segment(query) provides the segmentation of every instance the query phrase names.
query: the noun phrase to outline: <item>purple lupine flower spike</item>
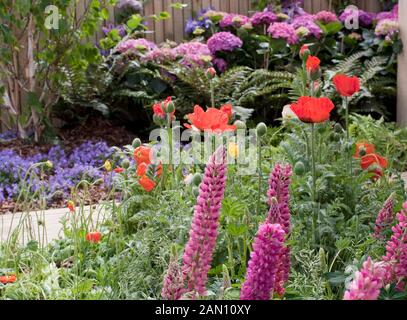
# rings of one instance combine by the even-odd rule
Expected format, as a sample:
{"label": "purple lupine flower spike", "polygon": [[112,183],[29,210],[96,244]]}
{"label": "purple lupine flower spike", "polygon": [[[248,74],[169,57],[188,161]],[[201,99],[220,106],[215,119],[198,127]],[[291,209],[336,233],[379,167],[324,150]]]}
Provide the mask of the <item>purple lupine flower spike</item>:
{"label": "purple lupine flower spike", "polygon": [[392,224],[394,220],[394,214],[395,194],[392,194],[385,202],[383,207],[379,213],[376,220],[375,224],[374,235],[375,238],[379,239],[383,238],[383,232],[389,229]]}
{"label": "purple lupine flower spike", "polygon": [[360,271],[356,272],[354,280],[350,284],[348,289],[344,295],[344,300],[377,300],[380,294],[380,290],[384,285],[387,278],[388,269],[385,263],[382,262],[378,263],[373,262],[370,257],[364,262],[363,267]]}
{"label": "purple lupine flower spike", "polygon": [[254,239],[253,250],[251,254],[245,281],[242,287],[240,297],[241,300],[269,300],[273,289],[275,285],[275,280],[278,270],[279,260],[284,243],[285,233],[280,224],[271,224],[266,222],[266,223],[260,226],[255,241]]}
{"label": "purple lupine flower spike", "polygon": [[[270,223],[275,223],[280,224],[287,235],[290,233],[291,225],[291,217],[289,207],[289,187],[291,182],[292,170],[291,165],[285,165],[277,164],[270,176],[269,183],[268,197],[270,208],[267,220]],[[284,246],[281,252],[278,269],[276,276],[274,290],[277,294],[282,295],[286,292],[284,288],[289,276],[290,266],[290,250],[288,247]]]}
{"label": "purple lupine flower spike", "polygon": [[391,274],[391,281],[396,283],[398,289],[403,290],[406,288],[407,274],[407,201],[403,207],[402,211],[399,213],[397,215],[398,224],[392,228],[393,234],[390,241],[387,243],[386,250],[386,254],[383,258],[383,261],[391,264],[392,268]]}
{"label": "purple lupine flower spike", "polygon": [[183,276],[181,268],[176,258],[172,257],[169,263],[168,269],[165,277],[164,278],[162,293],[161,294],[164,300],[177,300],[181,299],[183,294],[185,290],[184,287]]}
{"label": "purple lupine flower spike", "polygon": [[218,234],[219,219],[221,206],[225,191],[227,167],[226,162],[226,150],[221,146],[210,158],[205,170],[203,180],[200,186],[200,190],[196,205],[191,227],[189,240],[185,248],[183,259],[183,270],[187,293],[195,293],[199,295],[206,295],[206,289],[207,275],[211,265],[213,252],[215,248]]}

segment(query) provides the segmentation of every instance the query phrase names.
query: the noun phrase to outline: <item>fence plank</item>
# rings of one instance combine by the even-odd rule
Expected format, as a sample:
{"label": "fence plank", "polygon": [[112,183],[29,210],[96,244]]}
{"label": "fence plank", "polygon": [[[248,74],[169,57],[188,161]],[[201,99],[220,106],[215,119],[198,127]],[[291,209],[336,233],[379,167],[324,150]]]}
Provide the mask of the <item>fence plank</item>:
{"label": "fence plank", "polygon": [[229,7],[230,13],[239,13],[239,5],[238,1],[240,0],[229,0]]}

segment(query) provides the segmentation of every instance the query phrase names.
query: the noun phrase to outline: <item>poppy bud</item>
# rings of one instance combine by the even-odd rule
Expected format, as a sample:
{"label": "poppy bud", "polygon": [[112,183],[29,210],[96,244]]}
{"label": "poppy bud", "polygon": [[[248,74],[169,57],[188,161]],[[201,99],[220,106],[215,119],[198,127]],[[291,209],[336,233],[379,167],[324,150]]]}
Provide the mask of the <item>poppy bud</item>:
{"label": "poppy bud", "polygon": [[135,138],[137,139],[134,139],[132,145],[134,149],[135,147],[135,149],[141,146],[141,144],[142,144],[140,139],[139,138]]}
{"label": "poppy bud", "polygon": [[342,126],[338,123],[337,122],[334,126],[334,131],[337,133],[342,133],[343,131],[343,130]]}
{"label": "poppy bud", "polygon": [[303,162],[300,161],[295,164],[294,169],[295,174],[299,176],[303,176],[305,172],[305,166]]}
{"label": "poppy bud", "polygon": [[236,121],[235,121],[234,125],[235,125],[237,129],[245,130],[246,128],[246,124],[242,121],[238,120]]}
{"label": "poppy bud", "polygon": [[259,123],[256,128],[257,133],[260,137],[265,135],[267,132],[267,127],[265,123]]}
{"label": "poppy bud", "polygon": [[194,196],[197,197],[199,196],[199,188],[195,186],[194,186],[192,190]]}
{"label": "poppy bud", "polygon": [[174,101],[168,101],[165,105],[163,109],[167,114],[170,114],[174,112],[175,110],[175,106],[173,102]]}
{"label": "poppy bud", "polygon": [[202,180],[202,175],[198,173],[197,173],[193,176],[192,181],[193,185],[198,187],[200,184]]}
{"label": "poppy bud", "polygon": [[163,119],[157,115],[155,113],[153,116],[153,121],[156,125],[161,126],[163,125]]}
{"label": "poppy bud", "polygon": [[348,142],[346,143],[345,144],[345,151],[348,152],[352,150],[353,144],[349,142]]}
{"label": "poppy bud", "polygon": [[130,163],[128,159],[124,159],[121,163],[121,167],[125,169],[129,168],[130,164]]}
{"label": "poppy bud", "polygon": [[216,71],[212,66],[210,69],[209,67],[206,71],[206,73],[205,73],[208,79],[213,79],[216,75]]}
{"label": "poppy bud", "polygon": [[306,44],[302,46],[300,50],[300,57],[302,60],[306,60],[311,53],[311,51],[309,49],[308,44],[307,46]]}
{"label": "poppy bud", "polygon": [[331,133],[330,137],[331,141],[336,142],[338,142],[340,140],[341,136],[341,135],[335,132]]}

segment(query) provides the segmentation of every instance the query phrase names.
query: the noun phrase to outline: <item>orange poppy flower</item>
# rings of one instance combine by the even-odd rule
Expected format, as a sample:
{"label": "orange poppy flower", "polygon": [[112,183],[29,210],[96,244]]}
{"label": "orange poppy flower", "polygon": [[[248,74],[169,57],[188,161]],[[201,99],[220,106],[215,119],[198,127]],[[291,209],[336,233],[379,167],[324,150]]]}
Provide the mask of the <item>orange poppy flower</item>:
{"label": "orange poppy flower", "polygon": [[[190,129],[193,127],[199,130],[204,131],[218,131],[222,132],[229,131],[236,131],[236,125],[229,125],[228,123],[230,119],[228,113],[218,109],[214,108],[208,108],[205,112],[201,107],[197,105],[194,108],[194,113],[187,115],[187,117],[191,124],[185,124],[185,128],[186,127]],[[227,110],[227,108],[223,110]]]}
{"label": "orange poppy flower", "polygon": [[346,97],[350,97],[354,95],[355,93],[360,91],[360,81],[358,77],[349,77],[343,74],[338,74],[333,78],[333,82],[335,86],[337,91],[341,96]]}
{"label": "orange poppy flower", "polygon": [[116,168],[114,170],[115,173],[120,173],[124,172],[124,169],[120,167]]}
{"label": "orange poppy flower", "polygon": [[95,231],[97,232],[91,232],[87,233],[86,238],[87,241],[91,243],[99,243],[101,240],[102,236],[101,232]]}
{"label": "orange poppy flower", "polygon": [[143,146],[139,146],[141,147],[136,148],[134,152],[134,158],[137,164],[140,165],[141,163],[145,163],[149,164],[151,161],[150,159],[151,147]]}
{"label": "orange poppy flower", "polygon": [[75,205],[73,201],[68,201],[68,205],[67,206],[69,210],[71,213],[75,211]]}
{"label": "orange poppy flower", "polygon": [[14,275],[9,275],[7,276],[0,276],[0,283],[5,284],[11,283],[15,283],[17,281],[17,277]]}
{"label": "orange poppy flower", "polygon": [[139,179],[139,183],[140,185],[145,191],[150,192],[155,188],[156,185],[157,184],[145,175]]}
{"label": "orange poppy flower", "polygon": [[375,146],[369,143],[365,142],[360,142],[356,144],[356,151],[354,156],[352,157],[356,158],[360,158],[361,157],[360,152],[361,154],[361,150],[364,150],[366,155],[375,153]]}
{"label": "orange poppy flower", "polygon": [[[139,164],[136,171],[136,175],[139,177],[145,176],[147,173],[148,168],[148,164],[144,163],[140,163],[142,164]],[[162,165],[158,165],[156,171],[156,175],[159,176],[162,174],[162,169],[163,171]]]}
{"label": "orange poppy flower", "polygon": [[229,104],[225,104],[227,105],[223,105],[220,109],[220,110],[228,115],[229,119],[232,117],[233,112],[232,109],[233,111],[233,106]]}
{"label": "orange poppy flower", "polygon": [[366,170],[373,165],[376,164],[378,165],[383,169],[387,168],[388,164],[388,163],[387,159],[384,158],[378,155],[379,154],[371,153],[373,154],[368,154],[362,157],[361,160],[361,168],[364,170]]}
{"label": "orange poppy flower", "polygon": [[330,117],[330,113],[334,108],[334,104],[330,99],[325,97],[321,98],[309,97],[301,97],[298,102],[291,105],[291,109],[298,117],[302,122],[309,123],[321,123],[327,121]]}

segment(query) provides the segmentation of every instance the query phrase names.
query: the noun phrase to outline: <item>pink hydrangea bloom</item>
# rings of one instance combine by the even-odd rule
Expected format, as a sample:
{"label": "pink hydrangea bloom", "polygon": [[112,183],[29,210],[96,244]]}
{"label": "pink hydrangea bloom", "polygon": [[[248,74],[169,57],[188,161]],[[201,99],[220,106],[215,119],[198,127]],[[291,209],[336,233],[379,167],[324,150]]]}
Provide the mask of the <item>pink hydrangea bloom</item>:
{"label": "pink hydrangea bloom", "polygon": [[355,273],[355,276],[344,296],[344,300],[377,300],[380,294],[380,290],[384,285],[387,278],[388,269],[385,264],[381,263],[374,263],[370,257],[364,263],[361,270]]}
{"label": "pink hydrangea bloom", "polygon": [[278,265],[282,248],[284,243],[285,233],[280,224],[271,224],[266,222],[266,223],[260,226],[253,244],[253,251],[251,254],[245,281],[242,286],[240,297],[241,300],[269,300],[271,296],[274,287],[276,275],[278,271]]}
{"label": "pink hydrangea bloom", "polygon": [[208,64],[212,59],[211,53],[207,45],[199,42],[187,42],[181,44],[173,49],[176,56],[181,57],[181,64],[188,66],[204,66]]}
{"label": "pink hydrangea bloom", "polygon": [[[268,196],[270,208],[269,213],[266,221],[270,223],[280,224],[287,235],[290,233],[291,225],[291,216],[289,208],[289,187],[291,182],[292,170],[291,165],[285,165],[277,164],[270,175],[269,184]],[[289,277],[290,265],[290,249],[287,247],[283,247],[280,254],[274,288],[274,290],[277,294],[282,295],[285,293],[284,287]]]}
{"label": "pink hydrangea bloom", "polygon": [[383,19],[385,20],[380,20],[377,25],[375,31],[376,36],[383,36],[389,38],[393,37],[396,33],[397,35],[399,31],[399,24],[397,20],[389,19]]}
{"label": "pink hydrangea bloom", "polygon": [[374,233],[374,237],[379,238],[377,239],[383,238],[383,232],[390,228],[390,227],[394,220],[394,211],[393,213],[395,199],[394,201],[394,195],[391,195],[385,202],[383,207],[379,213],[376,220]]}
{"label": "pink hydrangea bloom", "polygon": [[299,39],[298,38],[295,28],[293,26],[283,22],[281,23],[277,22],[279,23],[275,23],[271,24],[267,31],[274,39],[283,39],[287,41],[287,43],[291,45],[297,43]]}
{"label": "pink hydrangea bloom", "polygon": [[250,21],[250,19],[246,16],[238,14],[230,13],[226,14],[225,14],[220,22],[220,26],[221,28],[225,28],[233,26],[240,27],[244,25]]}
{"label": "pink hydrangea bloom", "polygon": [[397,215],[398,224],[392,228],[393,234],[390,241],[387,243],[386,250],[386,254],[383,258],[383,261],[391,264],[392,268],[392,282],[396,282],[399,288],[400,288],[405,286],[405,282],[407,279],[407,203],[403,206],[403,210],[399,213]]}
{"label": "pink hydrangea bloom", "polygon": [[206,288],[207,274],[211,266],[213,252],[215,248],[218,234],[219,219],[222,200],[224,196],[227,170],[226,161],[226,153],[225,149],[221,147],[211,156],[205,169],[205,173],[200,188],[199,196],[198,196],[191,227],[189,240],[186,245],[183,257],[183,266],[182,268],[184,275],[188,293],[192,292],[201,295],[206,295]]}
{"label": "pink hydrangea bloom", "polygon": [[121,53],[124,53],[130,50],[142,51],[143,52],[148,53],[148,52],[157,48],[157,46],[153,43],[143,38],[138,38],[140,39],[130,39],[122,41],[116,46],[116,50]]}
{"label": "pink hydrangea bloom", "polygon": [[151,61],[157,63],[162,63],[170,61],[174,61],[176,59],[176,55],[172,49],[170,48],[157,48],[153,50],[152,50],[142,57],[141,61]]}
{"label": "pink hydrangea bloom", "polygon": [[339,21],[337,16],[335,13],[328,11],[321,11],[314,15],[314,20],[326,24]]}

